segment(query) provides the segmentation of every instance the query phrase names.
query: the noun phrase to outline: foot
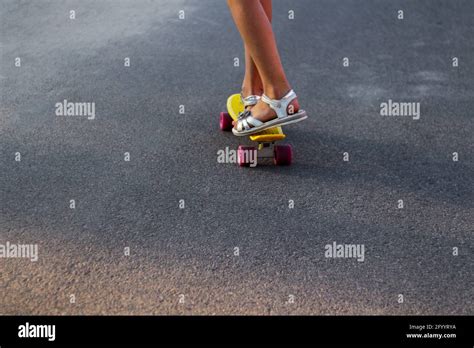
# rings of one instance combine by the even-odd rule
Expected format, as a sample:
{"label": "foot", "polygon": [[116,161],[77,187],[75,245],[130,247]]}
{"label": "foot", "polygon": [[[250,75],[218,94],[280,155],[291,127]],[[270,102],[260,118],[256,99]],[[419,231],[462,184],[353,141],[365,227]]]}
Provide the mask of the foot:
{"label": "foot", "polygon": [[[245,98],[251,95],[256,95],[261,96],[263,93],[263,88],[261,85],[257,85],[259,86],[249,84],[244,81],[242,88],[241,94],[243,98]],[[245,107],[245,110],[249,110],[253,109],[256,105],[250,105]],[[236,122],[236,121],[232,121],[232,124],[235,128]]]}
{"label": "foot", "polygon": [[[276,112],[266,103],[261,100],[255,105],[251,108],[253,117],[258,120],[264,122],[277,118]],[[299,107],[298,98],[293,99],[287,108],[287,113],[290,115],[299,112]],[[285,91],[284,93],[273,95],[267,95],[272,99],[276,99],[278,100],[284,97],[288,91]],[[235,121],[233,124],[235,125]]]}
{"label": "foot", "polygon": [[[263,87],[259,86],[254,86],[248,85],[244,83],[241,93],[243,98],[245,98],[251,95],[255,95],[260,96],[263,94]],[[246,106],[246,110],[250,110],[256,105]]]}
{"label": "foot", "polygon": [[[261,103],[259,103],[250,111],[246,111],[240,115],[232,131],[235,136],[243,136],[255,134],[270,128],[296,123],[305,120],[308,116],[304,110],[299,110],[299,105],[297,100],[297,96],[291,88],[288,92],[281,97],[276,97],[272,98],[265,93],[260,99]],[[274,93],[271,95],[281,95],[278,93]],[[264,103],[269,106],[261,105]],[[270,88],[265,90],[272,90]]]}

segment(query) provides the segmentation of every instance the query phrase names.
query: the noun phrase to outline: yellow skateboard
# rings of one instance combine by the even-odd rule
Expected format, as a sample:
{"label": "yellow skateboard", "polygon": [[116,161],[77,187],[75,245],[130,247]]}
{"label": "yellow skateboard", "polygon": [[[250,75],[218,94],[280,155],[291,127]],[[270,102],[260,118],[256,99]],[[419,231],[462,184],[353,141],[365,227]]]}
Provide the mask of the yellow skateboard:
{"label": "yellow skateboard", "polygon": [[[292,161],[292,148],[290,144],[279,145],[275,145],[276,142],[285,139],[286,137],[280,126],[273,128],[264,130],[258,133],[250,135],[249,137],[251,141],[257,142],[257,148],[250,146],[246,146],[240,145],[238,149],[238,162],[240,166],[250,166],[249,153],[251,152],[256,153],[258,159],[271,158],[276,165],[290,165]],[[227,101],[227,112],[221,112],[220,117],[220,129],[224,131],[229,131],[233,129],[232,121],[237,121],[239,114],[245,110],[245,108],[240,94],[232,94]]]}

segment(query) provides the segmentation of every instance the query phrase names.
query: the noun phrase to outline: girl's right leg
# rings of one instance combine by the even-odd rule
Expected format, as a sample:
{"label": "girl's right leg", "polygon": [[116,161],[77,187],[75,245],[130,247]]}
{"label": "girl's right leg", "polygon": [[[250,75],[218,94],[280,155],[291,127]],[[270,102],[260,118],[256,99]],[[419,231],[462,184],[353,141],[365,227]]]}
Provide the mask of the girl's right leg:
{"label": "girl's right leg", "polygon": [[[246,45],[244,45],[245,49],[245,73],[243,82],[242,87],[242,94],[244,98],[250,95],[256,95],[261,96],[263,93],[263,84],[260,75],[253,59],[252,58]],[[272,21],[272,0],[259,0],[270,22]]]}

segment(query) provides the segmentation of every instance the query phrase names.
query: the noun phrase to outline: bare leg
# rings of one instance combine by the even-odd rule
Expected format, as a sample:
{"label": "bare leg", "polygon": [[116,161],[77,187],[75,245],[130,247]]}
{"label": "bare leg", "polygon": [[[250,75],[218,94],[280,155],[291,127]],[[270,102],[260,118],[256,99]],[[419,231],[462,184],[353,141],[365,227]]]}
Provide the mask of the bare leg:
{"label": "bare leg", "polygon": [[[263,91],[263,84],[260,75],[256,66],[245,44],[245,74],[242,86],[242,93],[244,97],[251,95],[262,95]],[[262,6],[266,15],[270,22],[272,21],[272,0],[259,0]],[[252,108],[250,105],[249,109]]]}
{"label": "bare leg", "polygon": [[[245,44],[246,48],[254,62],[262,81],[264,91],[266,95],[273,99],[281,99],[291,88],[283,69],[270,21],[266,14],[261,2],[253,0],[227,0],[235,22]],[[266,104],[260,101],[252,110],[253,116],[262,121],[266,121],[275,117],[275,112]],[[297,100],[295,99],[290,105],[289,110],[296,112],[300,109]],[[291,105],[294,109],[290,109]]]}

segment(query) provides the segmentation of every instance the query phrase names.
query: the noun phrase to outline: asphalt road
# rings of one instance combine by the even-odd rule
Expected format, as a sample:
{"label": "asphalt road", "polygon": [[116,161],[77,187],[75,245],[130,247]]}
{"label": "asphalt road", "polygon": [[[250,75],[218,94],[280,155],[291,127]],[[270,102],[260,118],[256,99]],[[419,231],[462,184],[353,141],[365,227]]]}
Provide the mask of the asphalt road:
{"label": "asphalt road", "polygon": [[[473,1],[275,0],[274,26],[286,71],[310,119],[285,129],[296,155],[292,167],[278,167],[263,163],[253,170],[217,162],[217,151],[248,141],[218,130],[218,113],[224,109],[227,96],[239,91],[244,66],[234,67],[234,57],[243,58],[241,42],[224,1],[127,0],[26,1],[0,0],[1,84],[0,125],[0,243],[39,244],[39,261],[0,257],[0,314],[473,314],[473,201],[474,5]],[[420,103],[421,118],[380,116],[380,104],[389,100]],[[64,100],[95,103],[95,118],[56,116],[55,104]],[[325,257],[325,244],[364,244],[364,260]],[[452,57],[459,57],[459,67],[452,67]],[[399,9],[404,10],[404,20],[396,19]],[[288,10],[294,10],[295,20],[288,20]],[[124,67],[124,57],[130,57],[131,67]],[[349,57],[350,66],[343,67],[342,58]],[[69,19],[69,10],[76,10],[76,19]],[[15,67],[15,57],[21,58],[21,67]],[[130,162],[124,161],[124,152],[130,152]],[[184,10],[185,19],[178,19],[179,10]],[[75,199],[76,209],[70,209],[70,200]],[[349,153],[349,161],[343,161],[343,152]],[[459,153],[459,161],[453,161],[453,152]],[[128,246],[132,255],[123,255]],[[22,161],[14,161],[18,151]],[[405,208],[397,208],[400,198]]]}

